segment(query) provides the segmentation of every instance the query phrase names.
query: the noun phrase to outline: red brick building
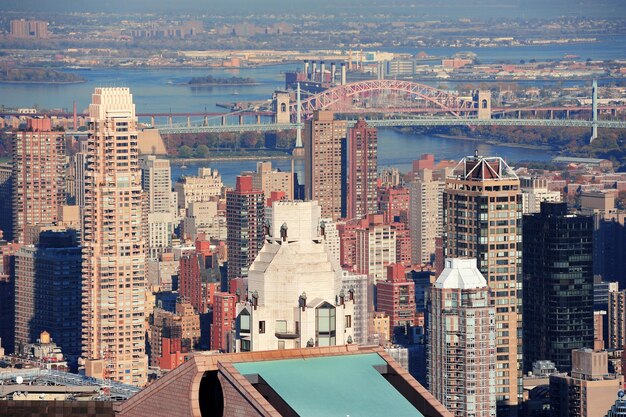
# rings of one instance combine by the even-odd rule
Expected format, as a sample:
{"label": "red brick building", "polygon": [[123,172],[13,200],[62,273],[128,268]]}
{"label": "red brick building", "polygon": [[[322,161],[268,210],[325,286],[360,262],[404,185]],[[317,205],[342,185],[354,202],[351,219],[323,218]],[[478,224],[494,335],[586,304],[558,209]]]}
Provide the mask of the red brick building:
{"label": "red brick building", "polygon": [[213,317],[213,321],[211,325],[211,350],[220,350],[226,352],[230,351],[230,334],[233,327],[236,311],[235,305],[237,301],[237,297],[232,294],[219,292],[214,295]]}
{"label": "red brick building", "polygon": [[405,274],[406,272],[404,266],[397,264],[387,266],[387,281],[376,283],[377,290],[376,294],[377,306],[377,311],[386,313],[389,317],[390,321],[390,336],[392,335],[395,327],[400,326],[414,326],[416,322],[415,285],[413,281],[408,281]]}

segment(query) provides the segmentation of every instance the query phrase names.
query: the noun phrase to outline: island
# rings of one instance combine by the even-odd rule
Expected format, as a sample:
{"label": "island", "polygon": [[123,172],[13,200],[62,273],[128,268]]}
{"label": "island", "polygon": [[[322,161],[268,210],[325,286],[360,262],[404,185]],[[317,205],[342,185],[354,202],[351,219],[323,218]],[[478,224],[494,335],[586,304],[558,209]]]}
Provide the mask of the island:
{"label": "island", "polygon": [[72,73],[63,72],[51,69],[43,68],[26,68],[4,67],[0,67],[0,83],[30,83],[53,84],[69,84],[86,82],[86,79],[82,77]]}
{"label": "island", "polygon": [[246,85],[254,85],[258,84],[254,79],[241,77],[219,78],[213,77],[212,75],[208,75],[204,77],[195,77],[191,79],[188,83],[188,85],[195,86],[217,86]]}

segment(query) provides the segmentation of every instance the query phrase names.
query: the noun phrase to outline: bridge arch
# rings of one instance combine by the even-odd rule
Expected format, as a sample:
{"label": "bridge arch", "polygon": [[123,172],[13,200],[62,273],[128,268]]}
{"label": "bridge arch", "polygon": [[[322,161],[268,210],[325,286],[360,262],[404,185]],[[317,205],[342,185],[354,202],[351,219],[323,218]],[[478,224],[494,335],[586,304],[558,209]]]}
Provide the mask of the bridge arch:
{"label": "bridge arch", "polygon": [[[337,110],[338,105],[344,104],[347,100],[365,93],[388,91],[396,91],[408,94],[426,101],[433,105],[435,109],[460,117],[462,113],[475,112],[477,107],[473,100],[462,98],[452,93],[420,83],[402,80],[366,80],[334,87],[307,98],[301,102],[301,112],[304,117],[310,117],[315,110]],[[298,103],[294,103],[289,107],[292,114],[296,113]]]}

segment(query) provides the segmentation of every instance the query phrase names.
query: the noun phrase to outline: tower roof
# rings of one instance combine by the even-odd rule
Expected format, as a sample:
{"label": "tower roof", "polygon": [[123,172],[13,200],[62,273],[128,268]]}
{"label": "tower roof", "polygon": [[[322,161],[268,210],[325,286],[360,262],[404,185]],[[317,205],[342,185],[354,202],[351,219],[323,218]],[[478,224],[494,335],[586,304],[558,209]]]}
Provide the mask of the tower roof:
{"label": "tower roof", "polygon": [[477,267],[477,262],[475,258],[451,258],[445,260],[445,268],[435,283],[435,288],[446,289],[474,289],[487,287],[487,282]]}
{"label": "tower roof", "polygon": [[506,162],[500,157],[489,157],[479,156],[477,152],[474,156],[467,156],[461,160],[453,170],[450,176],[458,179],[482,181],[487,180],[514,179],[518,179],[518,177]]}

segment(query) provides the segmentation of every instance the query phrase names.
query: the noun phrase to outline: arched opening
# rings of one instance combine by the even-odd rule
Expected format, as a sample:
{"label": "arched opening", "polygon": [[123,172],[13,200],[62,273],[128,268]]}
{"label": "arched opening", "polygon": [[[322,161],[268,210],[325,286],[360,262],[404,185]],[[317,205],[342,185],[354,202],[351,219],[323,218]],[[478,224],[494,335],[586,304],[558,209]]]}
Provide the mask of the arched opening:
{"label": "arched opening", "polygon": [[336,345],[336,310],[334,306],[327,302],[324,302],[323,304],[316,308],[316,346],[332,346]]}
{"label": "arched opening", "polygon": [[222,417],[224,413],[224,398],[222,388],[217,374],[217,370],[205,372],[200,383],[199,392],[199,403],[201,416],[206,417]]}
{"label": "arched opening", "polygon": [[281,103],[281,112],[286,112],[286,103]]}
{"label": "arched opening", "polygon": [[487,109],[488,107],[488,101],[485,99],[484,98],[481,102],[481,108],[483,109]]}

